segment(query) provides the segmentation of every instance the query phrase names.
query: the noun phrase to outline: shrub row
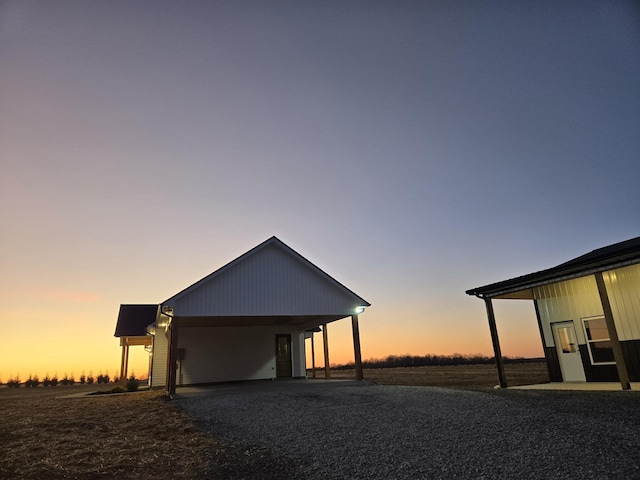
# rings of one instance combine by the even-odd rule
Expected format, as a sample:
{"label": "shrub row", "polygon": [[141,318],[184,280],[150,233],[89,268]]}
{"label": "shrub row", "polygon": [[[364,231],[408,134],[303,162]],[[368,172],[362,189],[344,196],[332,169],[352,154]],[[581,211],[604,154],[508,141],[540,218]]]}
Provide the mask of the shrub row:
{"label": "shrub row", "polygon": [[[373,358],[362,362],[364,368],[383,368],[406,367],[433,366],[467,365],[478,364],[491,364],[495,363],[495,357],[489,357],[478,354],[474,355],[463,355],[458,353],[451,355],[427,355],[423,356],[405,355],[390,355],[384,358],[380,359]],[[515,363],[544,362],[544,358],[521,358],[503,357],[505,363]],[[354,369],[354,362],[343,365],[331,366],[331,367],[339,370],[344,369]]]}
{"label": "shrub row", "polygon": [[[58,379],[57,374],[52,377],[47,373],[41,381],[37,375],[34,376],[30,375],[27,381],[24,382],[25,387],[37,387],[40,385],[46,386],[69,385],[74,385],[75,383],[86,384],[93,384],[94,382],[101,384],[117,383],[120,379],[117,377],[112,378],[107,374],[100,373],[95,379],[91,372],[87,377],[84,373],[79,377],[79,382],[76,381],[72,373],[69,377],[66,373],[62,379]],[[127,379],[127,390],[134,391],[138,389],[139,383],[133,374]],[[7,387],[14,388],[18,388],[23,384],[18,376],[9,379],[6,383]]]}

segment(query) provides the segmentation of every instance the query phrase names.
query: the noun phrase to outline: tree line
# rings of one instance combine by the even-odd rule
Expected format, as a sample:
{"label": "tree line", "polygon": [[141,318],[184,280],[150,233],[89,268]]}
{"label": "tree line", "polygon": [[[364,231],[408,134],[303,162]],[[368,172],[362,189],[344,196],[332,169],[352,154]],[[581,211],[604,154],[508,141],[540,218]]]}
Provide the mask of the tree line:
{"label": "tree line", "polygon": [[[436,366],[447,366],[481,364],[495,364],[495,357],[490,357],[479,354],[466,355],[455,353],[451,355],[442,355],[428,354],[423,356],[415,355],[392,355],[382,358],[371,358],[362,362],[363,368],[375,369],[384,368],[407,367]],[[505,363],[519,363],[544,362],[545,358],[502,357]],[[351,362],[343,365],[331,366],[338,370],[346,370],[354,368],[354,363]]]}

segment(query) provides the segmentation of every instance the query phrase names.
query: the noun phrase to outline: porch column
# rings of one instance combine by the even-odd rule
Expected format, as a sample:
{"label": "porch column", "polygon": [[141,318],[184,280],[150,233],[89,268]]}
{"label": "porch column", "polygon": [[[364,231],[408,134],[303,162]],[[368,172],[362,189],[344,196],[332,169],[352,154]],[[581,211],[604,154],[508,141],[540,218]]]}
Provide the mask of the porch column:
{"label": "porch column", "polygon": [[129,340],[127,337],[123,337],[120,339],[120,343],[122,346],[122,358],[120,361],[120,377],[119,381],[120,385],[126,385],[127,381],[127,373],[129,369]]}
{"label": "porch column", "polygon": [[624,358],[616,328],[610,303],[602,273],[598,271],[595,276],[597,286],[609,335],[617,370],[621,385],[623,390],[630,390],[630,385],[627,367]]}
{"label": "porch column", "polygon": [[498,335],[494,312],[491,298],[483,298],[486,307],[488,318],[491,336],[496,362],[497,371],[498,371],[499,384],[501,388],[507,388],[507,383],[504,369],[504,365],[499,343]]}
{"label": "porch column", "polygon": [[178,339],[179,329],[177,319],[174,317],[170,322],[169,329],[168,357],[166,391],[168,395],[175,394],[176,389],[177,371],[177,361]]}
{"label": "porch column", "polygon": [[330,373],[329,352],[328,339],[327,324],[325,323],[322,328],[323,334],[324,359],[325,377],[326,379],[330,379]]}
{"label": "porch column", "polygon": [[354,358],[356,377],[357,381],[363,380],[363,372],[361,354],[361,350],[359,333],[358,314],[352,316],[352,327],[354,347]]}
{"label": "porch column", "polygon": [[312,378],[316,378],[315,356],[314,339],[314,332],[311,332],[311,343],[312,363]]}

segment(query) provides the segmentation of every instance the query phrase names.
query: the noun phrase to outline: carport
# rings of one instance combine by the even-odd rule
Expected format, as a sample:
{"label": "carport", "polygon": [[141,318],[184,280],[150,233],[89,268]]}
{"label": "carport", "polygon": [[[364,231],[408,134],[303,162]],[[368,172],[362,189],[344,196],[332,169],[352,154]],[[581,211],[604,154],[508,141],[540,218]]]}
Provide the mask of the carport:
{"label": "carport", "polygon": [[232,381],[253,380],[295,377],[306,377],[305,337],[309,330],[322,329],[325,363],[325,377],[330,378],[328,324],[351,317],[356,376],[359,381],[363,378],[359,330],[359,316],[370,304],[275,237],[271,238],[161,303],[155,326],[150,331],[154,336],[154,356],[152,371],[152,386],[159,386],[159,376],[164,374],[164,384],[168,393],[175,393],[177,385],[193,385]]}

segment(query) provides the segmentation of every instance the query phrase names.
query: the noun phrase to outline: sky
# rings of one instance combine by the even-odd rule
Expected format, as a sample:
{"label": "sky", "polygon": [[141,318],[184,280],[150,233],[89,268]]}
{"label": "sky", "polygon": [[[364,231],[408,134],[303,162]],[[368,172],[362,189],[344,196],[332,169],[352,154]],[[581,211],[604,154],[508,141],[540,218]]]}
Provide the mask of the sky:
{"label": "sky", "polygon": [[[363,359],[398,354],[493,354],[483,301],[464,294],[468,289],[554,266],[591,250],[640,235],[640,160],[640,10],[637,3],[621,1],[305,1],[0,1],[0,299],[4,307],[0,337],[0,379],[37,374],[117,373],[121,354],[114,331],[120,303],[159,303],[274,235],[372,304],[359,319]],[[532,301],[494,301],[503,354],[514,356],[543,355]],[[354,359],[349,319],[329,325],[331,363],[345,363]],[[132,347],[133,371],[146,374],[146,352]]]}

